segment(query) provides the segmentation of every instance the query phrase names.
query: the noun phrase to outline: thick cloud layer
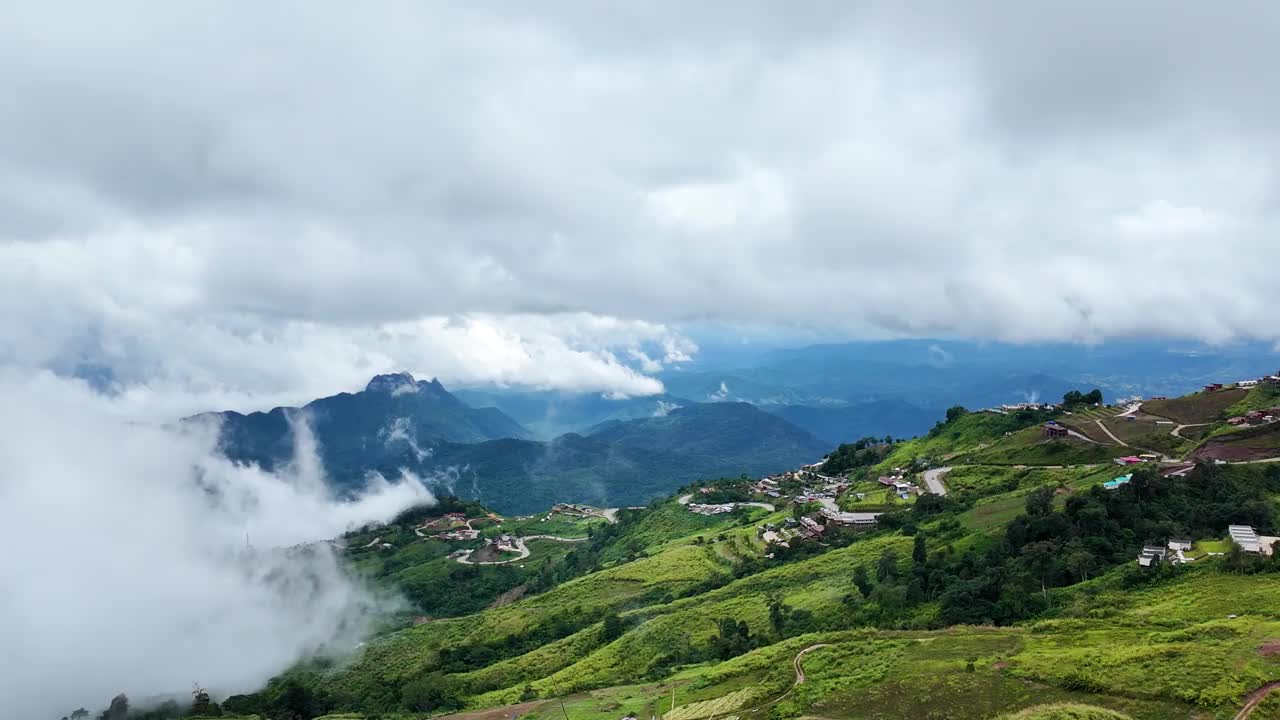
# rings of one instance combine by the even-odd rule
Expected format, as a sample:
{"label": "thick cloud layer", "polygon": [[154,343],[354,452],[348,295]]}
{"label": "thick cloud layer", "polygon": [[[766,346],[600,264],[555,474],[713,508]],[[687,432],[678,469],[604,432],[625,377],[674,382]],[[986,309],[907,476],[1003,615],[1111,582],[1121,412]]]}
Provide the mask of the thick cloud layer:
{"label": "thick cloud layer", "polygon": [[386,520],[409,505],[433,501],[429,492],[414,477],[376,483],[361,498],[342,504],[328,498],[315,455],[304,447],[292,469],[275,476],[212,457],[212,436],[205,432],[181,433],[122,421],[119,410],[83,386],[44,375],[0,374],[0,536],[7,553],[0,567],[0,634],[5,650],[0,683],[7,718],[59,717],[80,706],[100,707],[121,690],[136,699],[186,691],[195,680],[224,693],[252,690],[305,654],[318,651],[347,652],[361,640],[374,613],[390,607],[343,572],[327,543],[297,547],[376,520]]}
{"label": "thick cloud layer", "polygon": [[[841,335],[961,335],[1021,340],[1173,335],[1211,339],[1280,336],[1273,271],[1280,259],[1276,181],[1278,110],[1269,70],[1280,64],[1280,12],[1273,3],[1237,3],[1230,8],[1154,1],[1123,4],[814,2],[795,7],[763,2],[523,5],[474,3],[286,4],[195,3],[76,7],[34,2],[10,10],[0,28],[0,295],[0,358],[41,366],[100,365],[128,379],[258,394],[269,388],[298,400],[320,385],[350,387],[372,371],[405,368],[451,381],[489,380],[636,394],[657,389],[646,378],[685,322],[819,326]],[[630,329],[623,341],[580,332],[584,321]]]}

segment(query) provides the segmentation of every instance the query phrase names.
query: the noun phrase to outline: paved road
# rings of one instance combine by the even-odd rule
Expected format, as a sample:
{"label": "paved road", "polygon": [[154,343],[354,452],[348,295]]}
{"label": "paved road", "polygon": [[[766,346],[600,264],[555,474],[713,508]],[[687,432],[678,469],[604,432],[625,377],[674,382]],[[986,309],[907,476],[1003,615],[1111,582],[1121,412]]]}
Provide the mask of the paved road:
{"label": "paved road", "polygon": [[1136,412],[1142,407],[1142,403],[1137,403],[1128,407],[1125,411],[1121,413],[1116,415],[1116,417],[1125,417],[1131,415]]}
{"label": "paved road", "polygon": [[930,492],[937,495],[944,496],[947,494],[947,490],[940,477],[951,471],[952,467],[941,467],[924,471],[923,478],[925,483]]}
{"label": "paved road", "polygon": [[1119,438],[1105,425],[1104,425],[1100,419],[1095,419],[1096,425],[1108,436],[1119,445],[1125,447],[1131,447],[1130,445]]}
{"label": "paved road", "polygon": [[518,556],[501,560],[489,561],[471,561],[470,557],[474,550],[466,550],[457,555],[455,559],[461,564],[476,565],[492,565],[505,564],[522,560],[530,556],[531,550],[526,546],[526,541],[533,540],[552,540],[562,542],[573,543],[585,541],[589,538],[566,538],[548,535],[534,535],[515,539],[515,546],[518,551]]}
{"label": "paved road", "polygon": [[1191,427],[1198,427],[1211,424],[1209,423],[1197,423],[1195,424],[1183,424],[1176,427],[1171,431],[1171,435],[1180,439],[1186,440],[1189,438],[1185,438],[1180,434],[1183,429]]}
{"label": "paved road", "polygon": [[1072,429],[1068,429],[1068,435],[1075,438],[1089,443],[1102,445],[1102,443],[1079,432]]}

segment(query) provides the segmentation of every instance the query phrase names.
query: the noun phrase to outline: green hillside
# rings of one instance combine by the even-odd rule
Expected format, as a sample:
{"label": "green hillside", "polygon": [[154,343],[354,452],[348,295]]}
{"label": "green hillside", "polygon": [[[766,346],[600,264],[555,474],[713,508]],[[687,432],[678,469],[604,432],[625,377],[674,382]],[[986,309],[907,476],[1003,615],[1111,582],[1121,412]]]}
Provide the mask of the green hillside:
{"label": "green hillside", "polygon": [[[848,445],[838,455],[839,478],[803,468],[760,485],[754,478],[698,481],[667,498],[610,516],[580,507],[502,518],[473,502],[451,500],[345,536],[345,558],[385,592],[401,594],[411,606],[352,654],[307,661],[254,694],[224,700],[229,711],[283,717],[304,698],[312,713],[351,713],[353,718],[450,716],[462,719],[660,717],[670,720],[785,718],[1229,718],[1280,674],[1280,560],[1232,551],[1227,525],[1250,524],[1262,535],[1280,535],[1280,462],[1181,463],[1221,442],[1244,442],[1261,453],[1280,422],[1235,428],[1219,410],[1202,439],[1180,438],[1161,416],[1114,406],[971,413],[957,411],[923,437],[887,445],[878,439]],[[692,418],[669,417],[609,424],[583,440],[638,453],[749,452],[716,437],[689,439]],[[1185,565],[1137,566],[1140,549],[1174,537],[1192,541]],[[790,503],[803,493],[846,511],[883,513],[870,529],[841,528],[818,511],[822,502]],[[1124,470],[1112,461],[1161,435],[1173,438],[1159,456]],[[527,557],[486,547],[500,534],[527,538]],[[877,479],[887,472],[921,488],[902,501]],[[1049,438],[1043,426],[1051,420],[1100,434]],[[697,514],[698,503],[750,503],[720,514]],[[1259,694],[1253,718],[1269,717],[1280,704]],[[939,469],[946,496],[928,492],[925,471]],[[799,517],[826,525],[821,536],[805,537]],[[458,554],[502,560],[500,565],[465,565]],[[716,409],[729,424],[742,420],[730,404]],[[450,539],[443,534],[463,528],[477,532],[473,539]],[[780,531],[788,545],[767,544]]]}

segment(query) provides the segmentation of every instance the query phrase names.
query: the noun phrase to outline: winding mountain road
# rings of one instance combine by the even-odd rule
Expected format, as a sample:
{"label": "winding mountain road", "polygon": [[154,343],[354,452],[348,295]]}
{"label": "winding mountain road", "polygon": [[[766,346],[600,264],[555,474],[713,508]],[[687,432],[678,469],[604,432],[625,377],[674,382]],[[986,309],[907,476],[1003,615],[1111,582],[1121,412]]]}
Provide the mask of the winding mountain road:
{"label": "winding mountain road", "polygon": [[1184,424],[1176,426],[1171,432],[1171,435],[1180,439],[1187,440],[1189,439],[1184,437],[1180,434],[1183,429],[1193,427],[1199,427],[1211,424],[1212,423],[1194,423],[1192,424]]}
{"label": "winding mountain road", "polygon": [[821,643],[802,648],[793,659],[793,666],[795,673],[795,679],[792,686],[788,690],[778,697],[755,706],[731,711],[735,713],[743,713],[752,712],[779,703],[795,691],[797,687],[805,683],[806,679],[802,664],[803,658],[808,654],[819,649],[832,646],[832,643]]}
{"label": "winding mountain road", "polygon": [[1102,423],[1101,419],[1095,419],[1095,424],[1108,436],[1117,444],[1124,447],[1133,447],[1122,440],[1111,431],[1106,425]]}
{"label": "winding mountain road", "polygon": [[515,546],[518,552],[517,556],[501,560],[487,561],[472,561],[470,558],[475,549],[462,551],[455,556],[456,561],[461,564],[474,565],[495,565],[506,564],[522,560],[530,556],[531,552],[525,541],[538,540],[550,540],[569,543],[585,542],[588,538],[567,538],[549,535],[533,535],[515,539]]}
{"label": "winding mountain road", "polygon": [[1238,713],[1234,716],[1234,720],[1246,720],[1263,700],[1274,691],[1280,688],[1280,681],[1274,681],[1263,685],[1246,696],[1246,703]]}
{"label": "winding mountain road", "polygon": [[930,492],[937,495],[944,496],[947,494],[947,489],[940,478],[950,472],[953,468],[949,467],[944,467],[927,470],[923,473],[923,479]]}

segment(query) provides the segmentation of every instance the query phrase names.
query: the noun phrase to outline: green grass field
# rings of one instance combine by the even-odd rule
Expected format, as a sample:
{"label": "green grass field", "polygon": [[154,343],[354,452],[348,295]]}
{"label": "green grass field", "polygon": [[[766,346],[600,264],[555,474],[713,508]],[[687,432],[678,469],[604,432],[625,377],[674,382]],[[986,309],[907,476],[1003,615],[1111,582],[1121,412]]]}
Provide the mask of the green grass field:
{"label": "green grass field", "polygon": [[1018,431],[997,441],[982,449],[965,453],[955,460],[971,464],[1012,465],[1071,465],[1101,463],[1116,457],[1130,453],[1130,449],[1114,445],[1102,445],[1073,438],[1059,439],[1046,439],[1040,427],[1036,426]]}

